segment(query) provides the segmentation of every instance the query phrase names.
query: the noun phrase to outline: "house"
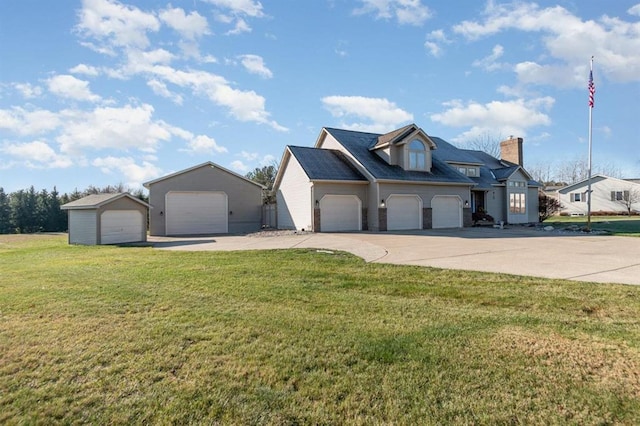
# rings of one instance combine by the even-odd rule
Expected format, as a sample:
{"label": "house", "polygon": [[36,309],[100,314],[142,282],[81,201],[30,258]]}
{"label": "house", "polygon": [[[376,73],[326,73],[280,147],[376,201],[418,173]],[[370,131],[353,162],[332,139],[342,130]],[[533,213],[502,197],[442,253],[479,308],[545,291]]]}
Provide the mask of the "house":
{"label": "house", "polygon": [[115,244],[146,241],[147,235],[147,213],[150,207],[147,203],[127,193],[118,193],[114,194],[98,194],[90,195],[69,203],[62,205],[61,209],[68,211],[69,225],[69,244],[95,245],[110,244]]}
{"label": "house", "polygon": [[149,203],[153,208],[150,215],[150,236],[199,235],[252,232],[260,229],[262,225],[263,186],[214,163],[207,162],[142,184],[149,190]]}
{"label": "house", "polygon": [[522,138],[513,138],[502,143],[502,159],[497,159],[483,152],[459,149],[439,138],[429,136],[414,123],[385,134],[379,134],[323,127],[314,147],[286,146],[274,184],[277,202],[277,220],[279,228],[320,231],[356,231],[363,230],[384,231],[441,228],[458,228],[472,225],[472,213],[483,209],[497,220],[512,223],[538,222],[538,183],[534,182],[522,166]]}
{"label": "house", "polygon": [[[592,193],[591,206],[591,212],[604,212],[618,214],[625,214],[630,211],[640,211],[640,184],[630,180],[619,179],[600,174],[592,175],[591,182],[591,189]],[[587,179],[581,181],[557,190],[557,196],[561,206],[560,214],[571,215],[587,215],[588,211],[587,200],[589,180]]]}

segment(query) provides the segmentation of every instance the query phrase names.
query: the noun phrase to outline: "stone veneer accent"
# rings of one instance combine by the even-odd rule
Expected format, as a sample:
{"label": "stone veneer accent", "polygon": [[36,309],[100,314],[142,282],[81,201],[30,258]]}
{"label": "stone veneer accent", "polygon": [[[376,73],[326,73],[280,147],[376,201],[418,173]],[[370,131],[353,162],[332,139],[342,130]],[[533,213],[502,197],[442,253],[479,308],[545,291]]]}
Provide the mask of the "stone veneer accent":
{"label": "stone veneer accent", "polygon": [[378,208],[379,227],[379,231],[387,231],[387,209],[386,207],[384,208]]}
{"label": "stone veneer accent", "polygon": [[316,232],[321,232],[321,215],[320,208],[314,208],[313,217],[313,227],[314,227],[313,231]]}
{"label": "stone veneer accent", "polygon": [[463,227],[469,227],[473,226],[473,222],[471,209],[469,208],[464,208],[463,211]]}
{"label": "stone veneer accent", "polygon": [[362,222],[361,226],[363,231],[369,230],[368,229],[368,211],[366,207],[364,208],[362,208],[361,216],[362,218]]}
{"label": "stone veneer accent", "polygon": [[423,208],[422,211],[422,219],[423,229],[432,229],[432,208]]}

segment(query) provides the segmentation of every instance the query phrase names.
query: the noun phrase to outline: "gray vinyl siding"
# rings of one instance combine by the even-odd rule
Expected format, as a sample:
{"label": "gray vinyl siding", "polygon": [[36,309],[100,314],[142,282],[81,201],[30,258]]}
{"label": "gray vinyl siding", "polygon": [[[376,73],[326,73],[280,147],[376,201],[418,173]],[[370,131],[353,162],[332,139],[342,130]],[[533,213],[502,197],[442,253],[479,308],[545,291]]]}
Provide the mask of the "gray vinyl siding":
{"label": "gray vinyl siding", "polygon": [[98,230],[97,209],[90,209],[88,210],[69,210],[69,244],[94,245],[98,244],[98,240],[99,234]]}
{"label": "gray vinyl siding", "polygon": [[228,224],[228,233],[243,233],[256,231],[260,229],[262,224],[262,188],[244,179],[219,168],[207,165],[160,180],[149,184],[149,204],[153,207],[150,213],[150,235],[166,235],[166,226],[164,214],[166,210],[166,194],[171,191],[217,191],[226,193],[228,198],[228,210],[233,213],[229,215]]}
{"label": "gray vinyl siding", "polygon": [[505,200],[505,187],[494,187],[494,189],[488,191],[486,195],[486,201],[485,206],[487,214],[493,217],[495,222],[501,221],[506,222],[506,212],[507,204]]}
{"label": "gray vinyl siding", "polygon": [[313,229],[313,216],[312,218],[313,206],[311,184],[308,177],[294,156],[290,156],[288,163],[282,167],[287,167],[287,172],[283,176],[276,194],[277,202],[277,223],[279,229],[302,229],[309,230]]}

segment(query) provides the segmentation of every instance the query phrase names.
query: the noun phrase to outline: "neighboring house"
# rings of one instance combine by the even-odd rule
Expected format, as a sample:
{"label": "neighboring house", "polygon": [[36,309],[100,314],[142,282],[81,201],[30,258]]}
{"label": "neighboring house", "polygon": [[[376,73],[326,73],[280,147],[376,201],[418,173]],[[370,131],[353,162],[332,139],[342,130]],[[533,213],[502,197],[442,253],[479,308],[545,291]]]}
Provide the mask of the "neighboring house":
{"label": "neighboring house", "polygon": [[[600,174],[592,175],[591,182],[591,189],[592,193],[591,206],[591,212],[628,213],[628,206],[633,211],[640,211],[640,184],[630,180],[618,179]],[[589,181],[586,179],[565,187],[558,190],[557,194],[559,202],[561,203],[561,214],[576,215],[585,215],[588,213],[587,198]]]}
{"label": "neighboring house", "polygon": [[154,236],[193,235],[202,235],[226,233],[243,233],[259,230],[262,225],[263,186],[244,177],[211,162],[201,164],[143,184],[149,191],[149,202],[153,209],[150,216],[150,234]]}
{"label": "neighboring house", "polygon": [[386,134],[377,134],[330,128],[323,128],[313,148],[293,146],[286,147],[274,185],[278,209],[278,228],[320,231],[351,231],[366,230],[381,231],[441,228],[456,228],[472,225],[472,213],[482,208],[496,220],[511,223],[538,222],[538,185],[522,167],[522,138],[511,139],[502,143],[503,160],[499,160],[483,152],[459,149],[441,139],[429,136],[414,123]]}
{"label": "neighboring house", "polygon": [[118,193],[116,194],[100,194],[90,195],[69,203],[62,205],[61,209],[68,211],[69,235],[69,244],[95,245],[110,244],[115,244],[147,241],[147,213],[150,207],[147,203],[127,193]]}

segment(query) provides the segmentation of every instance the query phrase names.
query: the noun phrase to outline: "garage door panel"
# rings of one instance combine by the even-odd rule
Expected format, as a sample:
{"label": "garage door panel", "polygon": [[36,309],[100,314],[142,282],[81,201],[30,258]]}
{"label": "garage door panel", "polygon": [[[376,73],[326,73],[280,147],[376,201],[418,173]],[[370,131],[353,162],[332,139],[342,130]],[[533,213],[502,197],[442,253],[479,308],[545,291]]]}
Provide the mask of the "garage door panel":
{"label": "garage door panel", "polygon": [[455,196],[435,196],[432,200],[432,218],[433,222],[431,226],[435,229],[440,228],[458,228],[462,227],[462,209],[460,199]]}
{"label": "garage door panel", "polygon": [[114,210],[110,211],[106,211],[101,214],[101,244],[115,244],[142,241],[145,233],[143,215],[140,211],[134,210]]}
{"label": "garage door panel", "polygon": [[403,195],[393,194],[387,198],[387,230],[391,231],[396,230],[413,230],[422,228],[422,205],[419,197],[414,195]]}
{"label": "garage door panel", "polygon": [[322,232],[357,231],[361,230],[361,204],[360,200],[357,196],[343,195],[325,195],[320,201],[320,227]]}
{"label": "garage door panel", "polygon": [[188,235],[205,234],[228,233],[227,196],[224,192],[219,192],[200,191],[198,192],[171,192],[167,194],[166,201],[166,235]]}

